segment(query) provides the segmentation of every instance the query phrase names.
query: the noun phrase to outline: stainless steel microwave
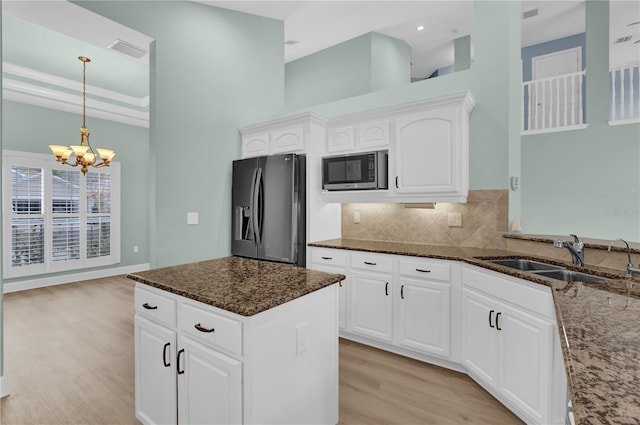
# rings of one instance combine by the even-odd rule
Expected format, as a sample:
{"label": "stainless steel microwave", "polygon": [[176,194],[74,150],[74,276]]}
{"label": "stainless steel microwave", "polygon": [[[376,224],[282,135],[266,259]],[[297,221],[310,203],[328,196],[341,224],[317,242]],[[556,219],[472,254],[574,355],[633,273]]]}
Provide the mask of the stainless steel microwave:
{"label": "stainless steel microwave", "polygon": [[388,178],[387,174],[388,166],[388,151],[379,151],[322,157],[322,189],[331,191],[348,190],[361,190],[384,189],[388,189]]}

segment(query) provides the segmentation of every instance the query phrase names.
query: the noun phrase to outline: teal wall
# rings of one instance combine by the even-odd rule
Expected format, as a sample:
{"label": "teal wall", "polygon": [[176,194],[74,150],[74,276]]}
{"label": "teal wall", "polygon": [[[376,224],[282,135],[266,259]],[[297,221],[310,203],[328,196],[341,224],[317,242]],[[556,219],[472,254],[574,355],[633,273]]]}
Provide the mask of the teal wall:
{"label": "teal wall", "polygon": [[[239,127],[281,116],[284,109],[284,71],[283,22],[207,6],[192,2],[139,1],[133,2],[89,1],[75,3],[154,38],[155,42],[150,65],[151,69],[150,188],[150,261],[153,268],[225,256],[230,254],[230,235],[231,161],[240,157]],[[199,212],[199,225],[186,225],[187,212]]]}
{"label": "teal wall", "polygon": [[[110,267],[117,267],[149,263],[149,233],[148,224],[149,206],[148,202],[149,178],[148,172],[149,162],[149,129],[88,117],[87,125],[91,132],[92,146],[110,148],[116,151],[115,161],[121,163],[121,262]],[[74,114],[11,101],[3,100],[3,120],[2,133],[4,149],[46,154],[50,154],[48,144],[74,144],[79,140],[79,129],[81,125],[81,116]],[[28,278],[5,279],[5,283],[34,279]],[[139,253],[133,254],[133,245],[139,246]],[[76,272],[86,272],[85,268]],[[74,272],[66,272],[60,274],[71,274]],[[52,162],[55,158],[51,155]]]}
{"label": "teal wall", "polygon": [[609,1],[586,1],[586,67],[588,71],[586,79],[586,115],[588,127],[583,130],[524,136],[522,142],[522,230],[529,233],[567,234],[572,233],[589,237],[611,239],[619,237],[638,242],[640,237],[640,124],[608,126],[609,114],[609,38],[608,25],[602,25],[609,20]]}
{"label": "teal wall", "polygon": [[405,41],[390,37],[377,33],[370,33],[371,37],[371,87],[370,91],[376,91],[391,88],[411,82],[411,48]]}
{"label": "teal wall", "polygon": [[[290,108],[289,113],[302,112],[310,109],[318,114],[330,117],[440,96],[468,90],[472,91],[477,103],[470,119],[470,189],[507,189],[510,172],[509,167],[509,146],[514,143],[513,108],[514,95],[520,92],[519,56],[520,52],[520,7],[518,2],[480,1],[474,4],[474,34],[475,60],[473,69],[452,73],[436,78],[398,86],[328,103],[320,104],[307,108]],[[518,100],[516,112],[521,110]]]}
{"label": "teal wall", "polygon": [[286,108],[291,109],[307,109],[311,106],[348,98],[408,83],[410,79],[410,47],[405,42],[376,33],[368,33],[299,59],[285,64],[285,90]]}

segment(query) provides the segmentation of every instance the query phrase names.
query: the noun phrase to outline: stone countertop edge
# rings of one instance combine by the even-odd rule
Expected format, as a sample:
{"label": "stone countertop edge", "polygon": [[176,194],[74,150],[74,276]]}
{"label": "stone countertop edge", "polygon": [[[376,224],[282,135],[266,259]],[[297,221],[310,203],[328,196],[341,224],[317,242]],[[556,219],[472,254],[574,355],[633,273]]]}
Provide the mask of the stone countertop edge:
{"label": "stone countertop edge", "polygon": [[344,275],[327,273],[289,265],[237,257],[227,257],[218,259],[167,267],[129,274],[126,277],[135,281],[243,316],[252,316],[344,280]]}
{"label": "stone countertop edge", "polygon": [[[630,372],[640,374],[640,303],[632,303],[633,309],[629,308],[631,300],[640,300],[640,280],[628,278],[623,271],[591,266],[580,268],[566,262],[528,255],[514,251],[468,247],[460,247],[394,242],[347,239],[335,239],[307,244],[312,247],[351,250],[459,261],[551,287],[554,306],[576,425],[600,423],[623,424],[639,422],[640,414],[640,382],[636,379],[624,379]],[[576,270],[601,276],[610,280],[588,283],[559,281],[484,261],[495,258],[524,258],[558,265],[570,270]],[[620,339],[619,331],[627,337],[624,348],[607,346],[603,340]],[[612,300],[620,307],[616,310],[611,310]],[[611,366],[615,360],[619,363],[614,371]]]}
{"label": "stone countertop edge", "polygon": [[[543,242],[551,244],[556,240],[560,239],[561,240],[573,241],[572,237],[568,235],[551,235],[533,234],[511,233],[503,233],[503,238],[537,242]],[[615,242],[611,247],[611,251],[622,252],[627,252],[626,246],[618,240],[613,240],[586,238],[580,238],[586,248],[605,250],[608,250],[611,243]],[[628,242],[630,246],[630,250],[631,254],[640,254],[640,243],[632,242]]]}

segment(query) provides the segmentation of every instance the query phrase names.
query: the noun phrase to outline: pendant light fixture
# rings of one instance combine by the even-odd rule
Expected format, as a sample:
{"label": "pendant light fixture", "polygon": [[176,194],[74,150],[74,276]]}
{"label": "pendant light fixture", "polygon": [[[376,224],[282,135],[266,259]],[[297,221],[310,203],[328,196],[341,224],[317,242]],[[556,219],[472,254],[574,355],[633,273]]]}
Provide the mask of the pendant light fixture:
{"label": "pendant light fixture", "polygon": [[[109,165],[115,154],[113,150],[101,148],[96,148],[97,154],[90,144],[89,137],[90,135],[89,130],[86,126],[86,64],[91,61],[88,57],[80,56],[77,58],[83,62],[82,108],[82,121],[80,145],[62,146],[64,145],[49,145],[49,147],[57,159],[57,161],[74,167],[80,165],[82,173],[86,174],[89,166],[98,168]],[[70,156],[75,154],[75,160],[69,161]],[[100,162],[97,161],[99,156]]]}

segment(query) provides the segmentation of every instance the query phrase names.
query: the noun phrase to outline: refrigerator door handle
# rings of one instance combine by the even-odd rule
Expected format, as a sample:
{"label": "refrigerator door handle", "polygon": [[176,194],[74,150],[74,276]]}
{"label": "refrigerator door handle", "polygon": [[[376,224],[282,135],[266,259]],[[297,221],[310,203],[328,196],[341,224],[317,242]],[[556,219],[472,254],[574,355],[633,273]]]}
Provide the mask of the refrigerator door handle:
{"label": "refrigerator door handle", "polygon": [[253,235],[255,241],[255,227],[254,218],[255,212],[254,214],[255,208],[254,206],[255,202],[255,194],[254,196],[256,185],[256,181],[258,169],[254,169],[251,182],[249,207],[250,211],[249,223],[248,224],[247,235]]}
{"label": "refrigerator door handle", "polygon": [[252,203],[252,215],[253,225],[255,237],[255,241],[257,246],[261,246],[261,222],[260,224],[262,213],[261,196],[262,192],[261,188],[262,184],[262,168],[258,167],[252,193],[253,202]]}

